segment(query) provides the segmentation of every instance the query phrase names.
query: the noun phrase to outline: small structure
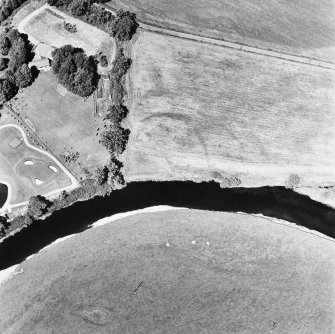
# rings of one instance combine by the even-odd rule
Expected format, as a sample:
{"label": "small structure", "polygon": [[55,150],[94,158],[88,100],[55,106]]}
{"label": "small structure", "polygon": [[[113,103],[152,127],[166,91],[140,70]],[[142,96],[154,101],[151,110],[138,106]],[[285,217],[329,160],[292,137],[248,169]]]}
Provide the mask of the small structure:
{"label": "small structure", "polygon": [[29,63],[29,67],[35,66],[36,67],[40,70],[46,71],[50,70],[50,66],[52,58],[52,53],[54,50],[54,48],[46,44],[42,43],[38,44],[34,51],[35,52],[35,56],[32,62]]}
{"label": "small structure", "polygon": [[17,138],[14,139],[9,143],[10,147],[15,148],[16,148],[21,145],[21,141]]}
{"label": "small structure", "polygon": [[28,64],[30,65],[28,65],[30,68],[34,66],[38,69],[41,70],[46,71],[50,70],[50,59],[45,58],[43,59],[35,59]]}
{"label": "small structure", "polygon": [[51,60],[53,59],[52,56],[52,52],[56,49],[46,44],[42,43],[41,43],[39,44],[38,44],[34,51],[35,51],[36,58],[40,59],[47,58]]}

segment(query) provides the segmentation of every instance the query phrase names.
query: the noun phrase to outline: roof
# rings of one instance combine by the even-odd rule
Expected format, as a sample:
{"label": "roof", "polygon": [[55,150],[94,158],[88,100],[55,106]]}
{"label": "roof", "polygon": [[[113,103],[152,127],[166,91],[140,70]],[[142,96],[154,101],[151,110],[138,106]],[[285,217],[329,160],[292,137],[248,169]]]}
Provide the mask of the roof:
{"label": "roof", "polygon": [[36,66],[38,68],[46,67],[50,66],[50,60],[46,58],[42,58],[44,59],[34,60],[33,61],[29,63],[29,67]]}
{"label": "roof", "polygon": [[35,51],[36,55],[40,58],[47,58],[52,59],[52,53],[54,50],[54,48],[46,44],[42,43],[39,43],[35,49]]}

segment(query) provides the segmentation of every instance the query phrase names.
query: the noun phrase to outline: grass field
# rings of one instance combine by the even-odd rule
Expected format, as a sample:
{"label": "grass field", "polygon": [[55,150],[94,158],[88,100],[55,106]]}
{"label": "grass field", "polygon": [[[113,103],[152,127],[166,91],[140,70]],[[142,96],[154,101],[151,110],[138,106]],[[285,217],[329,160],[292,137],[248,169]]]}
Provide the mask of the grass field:
{"label": "grass field", "polygon": [[56,78],[51,72],[41,72],[33,85],[27,88],[21,93],[17,95],[17,99],[12,102],[13,109],[20,114],[21,118],[30,122],[36,130],[37,135],[62,162],[65,162],[64,156],[74,156],[78,152],[79,156],[66,165],[78,178],[88,176],[94,171],[96,167],[101,165],[107,161],[109,157],[107,150],[98,143],[98,136],[96,136],[96,131],[99,126],[101,119],[94,117],[94,102],[92,97],[86,100],[75,95],[58,86]]}
{"label": "grass field", "polygon": [[[244,215],[184,210],[132,216],[86,232],[40,252],[20,266],[15,276],[1,286],[0,295],[0,329],[1,333],[98,333],[318,333],[334,333],[334,260],[335,252],[334,243],[300,231],[270,222],[265,218]],[[135,296],[134,290],[143,282]]]}
{"label": "grass field", "polygon": [[333,61],[335,54],[335,27],[334,18],[335,6],[333,0],[285,0],[281,1],[273,0],[214,0],[210,1],[202,0],[172,0],[168,1],[160,0],[113,0],[108,3],[116,8],[124,8],[135,12],[139,18],[147,22],[206,36],[217,37],[267,48],[272,48],[295,54],[300,54],[327,59]]}
{"label": "grass field", "polygon": [[334,185],[335,163],[333,151],[335,144],[334,75],[332,71],[232,50],[141,31],[131,50],[132,65],[128,85],[130,114],[125,122],[132,132],[124,160],[126,164],[125,176],[128,180],[159,179],[208,179],[217,172],[230,177],[235,176],[242,181],[241,186],[284,185],[297,174],[298,183],[309,185]]}
{"label": "grass field", "polygon": [[21,133],[17,128],[11,127],[7,127],[1,128],[0,122],[0,177],[1,181],[5,181],[11,185],[11,195],[9,204],[13,205],[30,200],[30,196],[41,194],[43,195],[71,185],[71,180],[68,176],[55,161],[46,155],[35,150],[26,145]]}
{"label": "grass field", "polygon": [[[74,18],[54,9],[44,8],[43,10],[35,15],[25,24],[23,26],[24,31],[38,41],[54,47],[60,47],[66,44],[70,44],[76,47],[79,47],[85,50],[88,55],[93,55],[102,52],[108,55],[112,53],[114,49],[114,45],[111,37],[106,33],[99,29]],[[63,22],[65,21],[76,25],[77,32],[73,33],[68,32],[64,27]]]}

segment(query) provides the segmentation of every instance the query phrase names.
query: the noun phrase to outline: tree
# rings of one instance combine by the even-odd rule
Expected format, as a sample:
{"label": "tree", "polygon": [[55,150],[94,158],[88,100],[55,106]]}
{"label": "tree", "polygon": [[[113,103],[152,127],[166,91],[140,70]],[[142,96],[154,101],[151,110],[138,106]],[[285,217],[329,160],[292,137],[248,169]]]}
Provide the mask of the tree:
{"label": "tree", "polygon": [[0,71],[4,70],[7,66],[7,62],[6,61],[4,58],[0,58]]}
{"label": "tree", "polygon": [[138,27],[139,26],[136,19],[136,14],[128,11],[123,11],[122,9],[117,12],[117,16],[110,26],[110,31],[113,37],[114,37],[120,41],[126,41],[131,39],[134,34],[135,34]]}
{"label": "tree", "polygon": [[119,124],[112,124],[109,129],[105,130],[107,131],[102,132],[100,142],[111,154],[112,155],[118,154],[122,154],[126,147],[126,146],[130,132],[128,129],[126,129],[122,128]]}
{"label": "tree", "polygon": [[10,60],[10,62],[9,67],[14,71],[15,71],[25,63],[29,62],[30,56],[30,51],[26,44],[26,42],[20,37],[19,37],[12,42],[12,46],[9,52]]}
{"label": "tree", "polygon": [[95,174],[95,178],[98,185],[102,185],[107,182],[109,173],[109,170],[107,166],[103,166],[105,167],[98,167]]}
{"label": "tree", "polygon": [[14,75],[15,77],[15,83],[17,87],[22,88],[29,86],[32,82],[34,78],[32,71],[26,63],[25,63],[16,71]]}
{"label": "tree", "polygon": [[0,79],[0,104],[2,104],[9,100],[15,95],[17,90],[15,86],[10,82],[6,79]]}
{"label": "tree", "polygon": [[46,213],[48,208],[51,204],[52,203],[43,196],[39,195],[36,196],[32,196],[29,201],[28,207],[27,216],[30,216],[36,219],[37,218]]}

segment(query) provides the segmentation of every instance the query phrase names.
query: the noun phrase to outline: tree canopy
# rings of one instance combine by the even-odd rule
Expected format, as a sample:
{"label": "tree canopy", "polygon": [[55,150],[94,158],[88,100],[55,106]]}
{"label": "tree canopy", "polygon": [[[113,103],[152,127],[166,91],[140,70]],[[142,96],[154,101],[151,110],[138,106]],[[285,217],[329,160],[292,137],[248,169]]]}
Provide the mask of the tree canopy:
{"label": "tree canopy", "polygon": [[110,26],[110,31],[113,37],[114,37],[120,41],[127,41],[131,39],[132,37],[136,32],[139,25],[138,24],[136,18],[136,14],[131,12],[120,9],[117,13],[117,16]]}
{"label": "tree canopy", "polygon": [[0,104],[2,104],[9,100],[15,95],[17,90],[16,88],[11,82],[6,79],[0,79]]}

